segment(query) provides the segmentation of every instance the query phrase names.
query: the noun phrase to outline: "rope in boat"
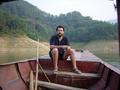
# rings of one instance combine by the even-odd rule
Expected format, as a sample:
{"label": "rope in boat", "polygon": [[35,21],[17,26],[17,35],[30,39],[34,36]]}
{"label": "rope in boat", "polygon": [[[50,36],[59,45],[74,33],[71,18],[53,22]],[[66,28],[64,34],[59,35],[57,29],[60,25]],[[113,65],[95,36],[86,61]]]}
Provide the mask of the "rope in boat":
{"label": "rope in boat", "polygon": [[[40,68],[48,82],[51,82],[47,75],[44,71],[44,70],[41,65],[42,64],[38,63],[39,68]],[[29,63],[29,64],[32,70],[33,70],[33,68],[30,62]]]}
{"label": "rope in boat", "polygon": [[40,63],[38,63],[39,66],[45,76],[48,81],[48,82],[52,82],[50,80],[44,71]]}

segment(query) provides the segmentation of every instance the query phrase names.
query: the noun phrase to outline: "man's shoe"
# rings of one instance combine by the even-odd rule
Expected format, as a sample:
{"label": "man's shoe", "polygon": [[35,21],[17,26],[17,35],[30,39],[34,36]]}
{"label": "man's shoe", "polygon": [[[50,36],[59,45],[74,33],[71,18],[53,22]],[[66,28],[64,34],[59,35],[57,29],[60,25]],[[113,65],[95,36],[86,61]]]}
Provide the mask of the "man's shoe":
{"label": "man's shoe", "polygon": [[82,74],[82,72],[76,68],[72,70],[74,71],[73,72],[77,73],[78,74]]}
{"label": "man's shoe", "polygon": [[58,68],[54,68],[53,72],[54,74],[58,72]]}

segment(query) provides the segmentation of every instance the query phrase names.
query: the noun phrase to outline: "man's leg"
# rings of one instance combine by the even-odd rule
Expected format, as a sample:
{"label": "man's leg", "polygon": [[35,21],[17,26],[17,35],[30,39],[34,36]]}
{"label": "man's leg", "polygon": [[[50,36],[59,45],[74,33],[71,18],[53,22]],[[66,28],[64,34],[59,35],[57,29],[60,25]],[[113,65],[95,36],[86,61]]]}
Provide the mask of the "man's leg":
{"label": "man's leg", "polygon": [[54,64],[54,71],[58,71],[58,64],[57,66],[58,62],[58,49],[57,48],[53,48],[52,51],[51,51]]}
{"label": "man's leg", "polygon": [[64,54],[64,58],[67,59],[69,55],[71,60],[72,61],[73,69],[76,73],[81,73],[77,68],[76,64],[75,55],[73,49],[72,50],[69,46],[69,49],[68,47]]}
{"label": "man's leg", "polygon": [[70,47],[68,48],[67,49],[64,54],[64,59],[65,59],[69,58],[67,57],[70,56],[71,62],[72,60],[73,68],[78,68],[76,66],[76,62],[74,52]]}

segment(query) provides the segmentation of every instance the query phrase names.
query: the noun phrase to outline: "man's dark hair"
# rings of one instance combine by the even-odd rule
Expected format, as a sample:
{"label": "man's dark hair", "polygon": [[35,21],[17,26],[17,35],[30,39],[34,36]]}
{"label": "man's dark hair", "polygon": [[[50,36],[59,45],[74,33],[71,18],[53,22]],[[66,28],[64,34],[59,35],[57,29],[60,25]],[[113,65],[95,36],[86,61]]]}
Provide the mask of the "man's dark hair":
{"label": "man's dark hair", "polygon": [[60,25],[58,26],[57,26],[56,30],[57,32],[58,28],[63,28],[63,32],[64,30],[64,26]]}

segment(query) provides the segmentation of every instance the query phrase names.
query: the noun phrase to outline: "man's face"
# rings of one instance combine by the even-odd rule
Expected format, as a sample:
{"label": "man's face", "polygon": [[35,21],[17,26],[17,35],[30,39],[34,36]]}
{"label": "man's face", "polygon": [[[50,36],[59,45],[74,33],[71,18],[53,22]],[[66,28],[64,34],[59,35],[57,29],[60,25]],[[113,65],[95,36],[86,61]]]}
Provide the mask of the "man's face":
{"label": "man's face", "polygon": [[63,28],[58,28],[57,31],[56,31],[58,36],[60,37],[64,35],[64,31]]}

